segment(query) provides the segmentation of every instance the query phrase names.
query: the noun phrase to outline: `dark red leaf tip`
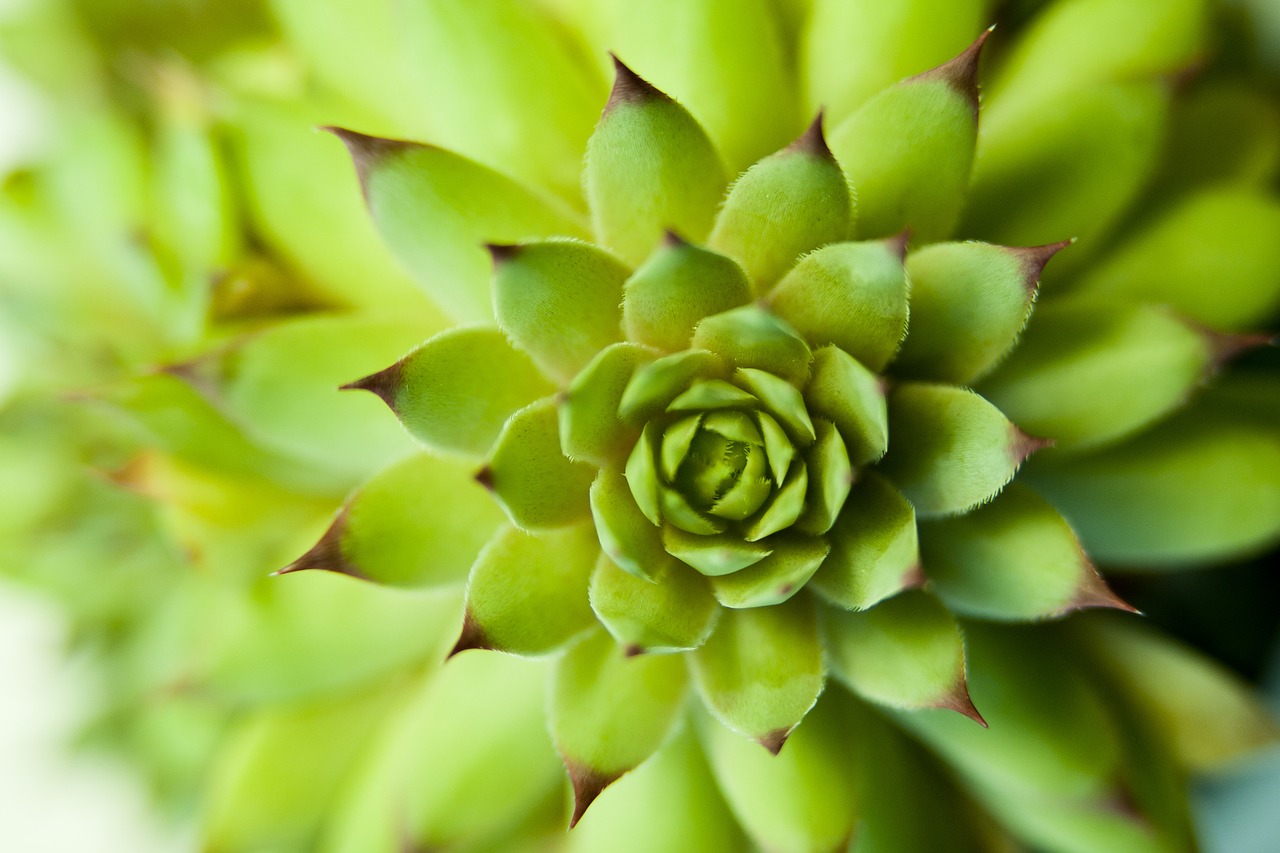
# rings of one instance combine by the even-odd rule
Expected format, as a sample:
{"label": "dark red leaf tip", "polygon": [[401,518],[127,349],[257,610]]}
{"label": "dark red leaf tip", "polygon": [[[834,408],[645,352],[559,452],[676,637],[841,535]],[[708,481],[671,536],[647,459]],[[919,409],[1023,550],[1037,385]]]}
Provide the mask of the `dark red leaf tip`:
{"label": "dark red leaf tip", "polygon": [[1280,346],[1280,338],[1270,333],[1225,333],[1205,328],[1201,330],[1208,345],[1211,356],[1211,370],[1216,370],[1241,355],[1259,348]]}
{"label": "dark red leaf tip", "polygon": [[924,80],[939,79],[945,81],[971,102],[975,122],[977,118],[979,103],[979,68],[982,49],[996,26],[992,25],[983,32],[963,51],[955,57],[939,66],[916,76],[913,80]]}
{"label": "dark red leaf tip", "polygon": [[482,627],[475,618],[470,608],[466,607],[462,625],[458,639],[446,657],[447,660],[464,651],[476,649],[487,650],[493,650],[494,647],[487,637]]}
{"label": "dark red leaf tip", "polygon": [[492,468],[486,465],[474,474],[474,480],[490,492],[494,491],[494,480]]}
{"label": "dark red leaf tip", "polygon": [[1076,237],[1066,240],[1042,245],[1027,247],[1009,247],[1008,251],[1016,257],[1022,266],[1027,291],[1030,295],[1035,293],[1044,270],[1051,259],[1064,249],[1076,243]]}
{"label": "dark red leaf tip", "polygon": [[495,267],[499,266],[516,258],[523,248],[520,244],[506,244],[490,243],[485,245],[485,249],[489,252]]}
{"label": "dark red leaf tip", "polygon": [[906,590],[919,588],[924,586],[927,581],[927,577],[924,572],[922,565],[918,560],[908,568],[903,574],[900,581],[902,589]]}
{"label": "dark red leaf tip", "polygon": [[362,184],[366,183],[370,170],[390,155],[418,145],[409,141],[383,138],[369,135],[337,126],[323,126],[319,129],[337,136],[347,148],[354,162]]}
{"label": "dark red leaf tip", "polygon": [[394,412],[396,396],[401,384],[403,362],[398,362],[383,370],[346,384],[339,386],[339,390],[361,390],[370,392],[381,398]]}
{"label": "dark red leaf tip", "polygon": [[664,229],[662,240],[662,246],[666,248],[677,249],[686,247],[690,245],[677,231],[671,228]]}
{"label": "dark red leaf tip", "polygon": [[974,721],[984,728],[989,728],[988,724],[977,709],[972,700],[965,678],[963,674],[952,688],[934,707],[955,711]]}
{"label": "dark red leaf tip", "polygon": [[792,728],[780,728],[766,734],[757,738],[757,742],[775,756],[778,755],[790,736]]}
{"label": "dark red leaf tip", "polygon": [[605,115],[622,105],[643,103],[660,99],[668,99],[666,95],[637,74],[611,52],[610,56],[613,62],[615,71],[614,83],[604,110]]}
{"label": "dark red leaf tip", "polygon": [[1097,608],[1114,609],[1142,616],[1139,610],[1119,597],[1107,584],[1091,563],[1086,561],[1085,573],[1075,596],[1062,612],[1066,613],[1084,609]]}
{"label": "dark red leaf tip", "polygon": [[909,227],[897,234],[887,238],[883,241],[888,249],[898,257],[899,261],[904,264],[913,230]]}
{"label": "dark red leaf tip", "polygon": [[791,143],[785,150],[808,155],[820,159],[834,160],[834,156],[830,149],[826,140],[823,127],[825,115],[824,110],[820,109],[813,120],[804,133]]}
{"label": "dark red leaf tip", "polygon": [[1019,465],[1036,452],[1053,447],[1056,443],[1055,439],[1032,436],[1019,429],[1015,428],[1010,450],[1015,463]]}
{"label": "dark red leaf tip", "polygon": [[368,576],[348,560],[342,551],[341,545],[343,534],[347,521],[347,512],[344,507],[338,514],[330,526],[314,546],[297,559],[284,567],[269,574],[274,577],[301,571],[320,570],[346,575],[361,580],[369,580]]}
{"label": "dark red leaf tip", "polygon": [[565,761],[566,767],[569,774],[574,794],[574,808],[568,828],[573,829],[580,821],[589,807],[608,786],[621,777],[621,773],[603,773],[576,763]]}

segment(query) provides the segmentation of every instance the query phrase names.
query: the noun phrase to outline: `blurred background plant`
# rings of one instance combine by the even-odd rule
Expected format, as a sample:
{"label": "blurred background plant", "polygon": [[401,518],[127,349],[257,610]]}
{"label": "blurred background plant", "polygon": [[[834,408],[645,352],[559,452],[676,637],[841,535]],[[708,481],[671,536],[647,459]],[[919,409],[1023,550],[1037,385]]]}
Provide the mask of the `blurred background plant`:
{"label": "blurred background plant", "polygon": [[[378,721],[404,701],[397,684],[428,675],[451,644],[460,591],[418,592],[377,587],[321,572],[267,578],[316,540],[345,496],[368,476],[410,453],[413,445],[370,395],[338,394],[338,385],[381,368],[445,325],[445,319],[394,261],[373,230],[344,150],[313,128],[336,123],[391,137],[450,141],[448,124],[415,110],[420,83],[390,67],[394,53],[360,40],[375,30],[333,31],[359,3],[333,3],[333,13],[296,0],[10,0],[0,6],[0,52],[19,123],[0,126],[0,477],[0,571],[7,582],[38,591],[56,604],[68,627],[67,652],[91,675],[90,715],[76,734],[76,749],[121,755],[137,771],[167,820],[208,826],[209,850],[306,849],[336,802],[358,815],[363,798],[384,794],[363,778],[379,748]],[[1207,183],[1236,182],[1280,191],[1280,10],[1268,0],[1237,0],[1221,10],[1218,40],[1203,66],[1188,72],[1176,122],[1186,122],[1147,201]],[[1225,567],[1120,578],[1114,585],[1150,619],[1280,696],[1275,554]],[[1280,830],[1266,804],[1280,786],[1280,758],[1273,752],[1205,788],[1198,807],[1208,850],[1264,851]],[[1230,390],[1280,424],[1280,360],[1273,351],[1244,356]],[[1044,2],[1009,0],[992,12],[1005,36],[1032,19]],[[1187,174],[1180,163],[1213,164],[1204,151],[1220,152],[1219,173]],[[523,835],[554,837],[560,827],[534,824]]]}

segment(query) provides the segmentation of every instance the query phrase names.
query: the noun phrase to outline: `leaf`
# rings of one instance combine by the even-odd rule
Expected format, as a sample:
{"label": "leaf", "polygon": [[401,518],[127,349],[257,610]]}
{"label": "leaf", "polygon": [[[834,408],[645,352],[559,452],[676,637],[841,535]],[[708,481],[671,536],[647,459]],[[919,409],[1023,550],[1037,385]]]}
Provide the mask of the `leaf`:
{"label": "leaf", "polygon": [[1013,483],[991,502],[964,515],[923,523],[919,531],[925,570],[938,595],[955,612],[980,618],[1015,621],[1032,620],[1086,607],[1112,607],[1133,611],[1107,588],[1084,552],[1070,527],[1052,506],[1021,483]]}
{"label": "leaf", "polygon": [[790,326],[770,311],[753,304],[734,309],[704,318],[697,326],[692,341],[693,348],[707,350],[722,356],[731,366],[763,370],[794,384],[803,383],[808,376],[811,351],[803,338]]}
{"label": "leaf", "polygon": [[565,239],[512,246],[489,246],[494,258],[493,305],[499,326],[544,372],[566,384],[604,348],[621,340],[621,315],[622,287],[629,271],[611,255],[589,244]]}
{"label": "leaf", "polygon": [[860,612],[825,608],[821,613],[825,642],[833,675],[864,698],[895,708],[950,708],[982,723],[969,698],[965,682],[964,646],[961,631],[953,616],[936,598],[922,591],[912,589]]}
{"label": "leaf", "polygon": [[873,371],[882,371],[893,357],[907,332],[908,304],[908,285],[902,261],[904,246],[900,239],[862,243],[839,243],[826,246],[802,258],[767,297],[768,306],[800,333],[806,341],[816,347],[833,344]]}
{"label": "leaf", "polygon": [[1056,448],[1067,451],[1107,444],[1139,430],[1184,404],[1187,398],[1207,376],[1218,359],[1211,337],[1157,307],[1074,300],[1054,302],[1038,311],[1017,351],[979,386],[982,393],[1023,428],[1036,435],[1052,438]]}
{"label": "leaf", "polygon": [[751,297],[750,286],[741,267],[727,257],[689,244],[670,232],[663,243],[626,282],[622,301],[623,325],[628,339],[671,352],[688,349],[696,325],[704,318],[745,304]]}
{"label": "leaf", "polygon": [[628,384],[619,405],[619,416],[633,426],[642,427],[652,418],[665,410],[671,401],[688,388],[696,378],[712,379],[727,377],[727,368],[718,356],[705,350],[692,349],[662,357],[637,371]]}
{"label": "leaf", "polygon": [[836,427],[845,443],[851,463],[858,467],[877,461],[884,455],[888,446],[888,417],[884,389],[879,378],[850,355],[835,346],[827,346],[815,351],[810,380],[804,390],[804,398],[810,413],[830,420]]}
{"label": "leaf", "polygon": [[710,639],[690,656],[694,682],[709,711],[725,725],[764,744],[775,753],[813,705],[825,684],[822,650],[812,604],[803,597],[776,606],[725,611]]}
{"label": "leaf", "polygon": [[718,576],[712,578],[712,589],[718,601],[726,607],[735,609],[765,607],[781,604],[796,595],[825,559],[829,549],[827,542],[820,537],[776,536],[769,539],[770,554],[752,565],[735,572]]}
{"label": "leaf", "polygon": [[466,615],[461,636],[453,653],[473,648],[492,649],[528,657],[559,651],[596,625],[587,597],[588,583],[600,553],[593,527],[585,524],[532,535],[512,527],[504,527],[481,551],[468,577]]}
{"label": "leaf", "polygon": [[474,478],[472,466],[424,453],[411,456],[375,475],[344,504],[336,519],[316,545],[280,573],[314,569],[336,572],[385,584],[416,587],[448,584],[464,580],[476,555],[503,522],[502,511]]}
{"label": "leaf", "polygon": [[[1188,197],[1145,227],[1095,267],[1082,281],[1081,292],[1093,295],[1159,302],[1215,329],[1240,331],[1268,321],[1280,306],[1280,251],[1272,237],[1280,231],[1280,204],[1266,191],[1243,188],[1214,189]],[[1208,288],[1204,283],[1212,281],[1230,282],[1230,287]]]}
{"label": "leaf", "polygon": [[651,579],[642,579],[616,566],[613,561],[604,556],[598,563],[589,588],[590,602],[596,615],[612,636],[629,651],[657,653],[695,649],[704,643],[716,624],[720,611],[706,579],[670,556],[651,568]]}
{"label": "leaf", "polygon": [[1024,459],[1044,444],[1020,432],[992,404],[973,392],[950,386],[905,382],[892,389],[888,400],[889,422],[893,445],[878,469],[891,480],[913,504],[918,515],[926,517],[963,512],[993,497],[1009,482]]}
{"label": "leaf", "polygon": [[657,522],[650,520],[637,503],[627,478],[612,468],[605,468],[600,471],[591,487],[590,500],[592,516],[603,551],[617,565],[634,576],[649,581],[653,580],[652,573],[667,562]]}
{"label": "leaf", "polygon": [[669,228],[694,241],[703,241],[710,230],[725,185],[724,166],[701,126],[682,106],[646,82],[615,58],[615,83],[604,112],[588,143],[584,179],[586,194],[598,240],[629,264],[639,264],[658,244],[663,233]]}
{"label": "leaf", "polygon": [[414,437],[433,450],[486,456],[510,414],[539,398],[555,390],[524,353],[512,348],[501,331],[487,327],[462,327],[440,333],[390,367],[342,387],[367,390],[382,398]]}
{"label": "leaf", "polygon": [[557,661],[552,673],[549,714],[552,737],[574,784],[575,804],[570,826],[576,825],[595,798],[608,785],[649,758],[669,736],[681,713],[687,693],[687,675],[680,657],[656,655],[629,655],[601,630],[573,647]]}
{"label": "leaf", "polygon": [[544,398],[515,413],[503,427],[488,463],[477,476],[493,494],[516,526],[528,530],[563,526],[586,516],[589,509],[588,492],[595,473],[592,466],[567,459],[562,453],[554,398]]}
{"label": "leaf", "polygon": [[855,206],[846,179],[823,137],[821,113],[805,133],[787,147],[750,167],[733,185],[720,212],[709,240],[711,246],[738,260],[746,270],[757,296],[767,293],[797,259],[810,250],[851,237]]}
{"label": "leaf", "polygon": [[855,474],[842,438],[831,422],[819,419],[815,424],[816,438],[814,445],[809,449],[806,464],[809,477],[809,490],[804,514],[797,523],[797,529],[813,535],[823,535],[832,527],[844,505],[855,480]]}
{"label": "leaf", "polygon": [[939,240],[951,234],[964,203],[977,136],[978,100],[977,72],[980,53],[990,30],[985,31],[970,47],[944,64],[883,90],[836,127],[830,139],[832,148],[858,194],[858,235],[865,238],[885,237],[908,229],[924,242]]}
{"label": "leaf", "polygon": [[828,534],[832,550],[810,582],[810,587],[829,602],[845,609],[865,609],[903,589],[922,583],[914,507],[887,481],[874,471],[863,472],[852,490],[845,508]]}
{"label": "leaf", "polygon": [[911,329],[894,364],[895,371],[911,377],[965,385],[988,373],[1013,348],[1031,313],[1041,272],[1048,260],[1068,243],[1026,248],[1010,248],[975,242],[933,244],[910,254],[905,264],[911,284]]}
{"label": "leaf", "polygon": [[350,150],[375,224],[391,250],[433,301],[458,322],[492,320],[489,274],[490,264],[484,245],[560,235],[579,236],[584,231],[576,216],[513,180],[461,156],[439,148],[372,137],[339,128],[332,129]]}
{"label": "leaf", "polygon": [[639,435],[639,431],[622,421],[618,415],[619,406],[628,383],[639,368],[652,362],[656,354],[646,347],[630,343],[617,343],[605,348],[571,382],[559,405],[559,419],[562,449],[568,458],[602,467],[617,461],[628,452]]}
{"label": "leaf", "polygon": [[663,543],[667,552],[705,576],[713,577],[735,573],[754,565],[773,553],[767,544],[745,541],[735,532],[724,533],[716,536],[704,536],[688,533],[675,527],[668,526],[663,529]]}

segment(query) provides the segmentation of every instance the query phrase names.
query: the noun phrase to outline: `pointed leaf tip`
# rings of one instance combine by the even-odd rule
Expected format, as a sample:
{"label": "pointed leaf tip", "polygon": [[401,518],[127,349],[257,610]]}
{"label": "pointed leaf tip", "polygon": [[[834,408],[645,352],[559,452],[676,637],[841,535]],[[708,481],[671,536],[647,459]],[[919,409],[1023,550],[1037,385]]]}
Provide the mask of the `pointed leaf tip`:
{"label": "pointed leaf tip", "polygon": [[493,648],[484,631],[468,607],[465,611],[462,626],[458,640],[446,656],[446,660],[450,659],[464,651],[475,649],[492,650]]}
{"label": "pointed leaf tip", "polygon": [[1203,334],[1211,354],[1210,371],[1216,371],[1239,356],[1255,349],[1280,346],[1280,337],[1269,333],[1225,333],[1203,328]]}
{"label": "pointed leaf tip", "polygon": [[950,692],[939,700],[934,707],[955,711],[972,720],[984,728],[990,728],[988,724],[977,709],[972,701],[965,678],[962,676],[956,683]]}
{"label": "pointed leaf tip", "polygon": [[757,739],[757,742],[775,756],[779,755],[783,747],[787,741],[793,729],[791,728],[779,728]]}
{"label": "pointed leaf tip", "polygon": [[898,257],[899,261],[905,263],[909,243],[912,236],[912,229],[909,226],[898,234],[887,238],[883,241],[888,248]]}
{"label": "pointed leaf tip", "polygon": [[820,108],[814,119],[803,134],[787,146],[786,150],[811,156],[817,158],[834,161],[834,155],[831,151],[825,138],[824,129],[825,111]]}
{"label": "pointed leaf tip", "polygon": [[917,76],[918,80],[940,79],[947,82],[958,92],[970,100],[976,118],[979,104],[978,75],[981,53],[986,42],[995,28],[993,25],[980,34],[974,42],[956,57],[941,65]]}
{"label": "pointed leaf tip", "polygon": [[1063,614],[1084,609],[1098,608],[1114,609],[1138,615],[1143,615],[1139,610],[1119,597],[1107,584],[1091,563],[1087,563],[1087,575],[1082,580],[1075,596],[1063,610]]}
{"label": "pointed leaf tip", "polygon": [[607,114],[621,105],[640,103],[655,99],[666,99],[667,96],[633,71],[611,51],[610,56],[614,64],[615,74],[614,82],[603,112]]}
{"label": "pointed leaf tip", "polygon": [[689,245],[689,242],[682,237],[675,229],[668,228],[663,231],[662,245],[667,248],[681,248]]}
{"label": "pointed leaf tip", "polygon": [[341,549],[341,542],[347,519],[345,508],[311,549],[287,566],[270,573],[272,578],[300,571],[321,570],[345,575],[362,580],[369,580],[368,576],[347,560]]}
{"label": "pointed leaf tip", "polygon": [[476,472],[474,476],[475,481],[485,488],[488,492],[494,492],[494,478],[492,468],[487,465]]}
{"label": "pointed leaf tip", "polygon": [[521,244],[508,244],[488,243],[483,246],[489,253],[495,267],[512,260],[519,254],[522,248]]}
{"label": "pointed leaf tip", "polygon": [[579,764],[566,762],[566,767],[572,783],[574,794],[574,809],[568,828],[573,829],[580,821],[589,807],[608,786],[620,778],[621,774],[603,774]]}
{"label": "pointed leaf tip", "polygon": [[1076,243],[1076,237],[1065,240],[1048,244],[1026,247],[1011,247],[1007,250],[1019,259],[1025,276],[1027,291],[1032,294],[1036,291],[1043,272],[1049,261],[1060,251]]}
{"label": "pointed leaf tip", "polygon": [[363,184],[370,169],[386,157],[416,144],[408,141],[375,137],[337,126],[323,126],[318,129],[332,134],[342,141],[350,154]]}
{"label": "pointed leaf tip", "polygon": [[1014,427],[1015,434],[1010,446],[1010,453],[1016,465],[1020,465],[1037,452],[1053,447],[1056,443],[1055,439],[1034,436]]}
{"label": "pointed leaf tip", "polygon": [[926,583],[928,579],[924,572],[922,564],[917,560],[915,563],[908,567],[902,575],[900,581],[902,591],[903,590],[922,588]]}
{"label": "pointed leaf tip", "polygon": [[398,362],[383,370],[343,385],[339,386],[339,390],[362,390],[371,392],[384,401],[390,408],[395,409],[395,400],[396,394],[401,384],[402,368],[402,363]]}

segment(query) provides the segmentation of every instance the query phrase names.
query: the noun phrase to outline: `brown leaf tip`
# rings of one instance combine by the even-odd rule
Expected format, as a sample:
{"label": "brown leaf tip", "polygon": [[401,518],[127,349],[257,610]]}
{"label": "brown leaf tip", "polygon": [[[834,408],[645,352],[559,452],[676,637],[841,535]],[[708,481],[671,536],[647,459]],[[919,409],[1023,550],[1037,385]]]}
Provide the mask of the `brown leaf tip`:
{"label": "brown leaf tip", "polygon": [[986,42],[995,28],[994,24],[981,33],[975,41],[957,56],[943,64],[921,74],[911,79],[920,80],[940,79],[950,84],[952,88],[971,101],[975,120],[977,119],[979,101],[978,76],[981,53]]}
{"label": "brown leaf tip", "polygon": [[814,119],[804,133],[783,150],[807,155],[816,158],[834,161],[834,156],[830,149],[826,140],[823,127],[825,115],[824,110],[820,109]]}
{"label": "brown leaf tip", "polygon": [[988,724],[977,709],[973,702],[967,686],[967,682],[963,674],[950,691],[938,701],[934,707],[955,711],[972,720],[984,728],[990,728]]}
{"label": "brown leaf tip", "polygon": [[445,658],[449,659],[464,651],[475,649],[488,650],[495,650],[483,629],[468,606],[465,610],[463,622],[458,639]]}
{"label": "brown leaf tip", "polygon": [[898,258],[900,263],[904,264],[912,234],[912,229],[908,227],[898,234],[894,235],[883,240],[887,248]]}
{"label": "brown leaf tip", "polygon": [[639,644],[632,643],[625,646],[623,650],[624,657],[633,658],[641,655],[645,653],[645,649]]}
{"label": "brown leaf tip", "polygon": [[1092,608],[1103,608],[1120,610],[1142,616],[1139,610],[1119,597],[1107,584],[1091,563],[1086,563],[1085,572],[1080,585],[1074,597],[1063,610],[1063,613]]}
{"label": "brown leaf tip", "polygon": [[1225,333],[1209,329],[1201,329],[1202,333],[1209,349],[1211,360],[1210,368],[1215,371],[1239,356],[1255,349],[1280,346],[1280,337],[1267,333]]}
{"label": "brown leaf tip", "polygon": [[495,267],[499,266],[516,258],[523,247],[518,244],[506,244],[490,243],[485,245],[485,248],[489,253]]}
{"label": "brown leaf tip", "polygon": [[566,760],[565,765],[570,777],[574,794],[574,808],[568,828],[573,829],[580,821],[589,807],[607,787],[621,777],[622,773],[604,773]]}
{"label": "brown leaf tip", "polygon": [[668,99],[667,96],[633,71],[619,59],[617,55],[611,52],[610,56],[614,64],[615,74],[614,83],[604,110],[605,116],[621,105],[632,104],[639,104],[658,99]]}
{"label": "brown leaf tip", "polygon": [[366,181],[369,171],[379,163],[391,155],[417,145],[408,141],[375,137],[337,126],[324,126],[319,129],[328,132],[338,137],[347,148],[353,160],[362,183]]}
{"label": "brown leaf tip", "polygon": [[1030,456],[1040,451],[1053,447],[1056,443],[1055,439],[1032,436],[1015,427],[1010,449],[1015,465],[1019,465],[1026,461]]}
{"label": "brown leaf tip", "polygon": [[1025,247],[1009,247],[1008,251],[1015,256],[1022,266],[1026,289],[1029,295],[1033,295],[1036,291],[1044,270],[1050,260],[1059,252],[1075,243],[1077,238],[1073,238],[1066,240],[1037,246]]}
{"label": "brown leaf tip", "polygon": [[362,390],[371,392],[380,398],[394,411],[396,396],[402,381],[403,362],[398,362],[383,370],[346,384],[339,386],[339,390]]}
{"label": "brown leaf tip", "polygon": [[794,727],[788,728],[780,728],[772,731],[756,739],[759,744],[769,751],[772,755],[777,756],[787,741]]}
{"label": "brown leaf tip", "polygon": [[923,587],[927,581],[927,577],[923,569],[921,562],[917,561],[905,570],[900,581],[903,590],[917,589]]}
{"label": "brown leaf tip", "polygon": [[492,468],[486,465],[474,474],[474,480],[490,492],[494,492],[495,486],[494,477]]}
{"label": "brown leaf tip", "polygon": [[348,560],[342,551],[341,545],[347,518],[347,511],[344,506],[330,526],[312,548],[287,566],[269,574],[274,577],[301,571],[319,570],[342,574],[361,580],[370,580],[367,576]]}

